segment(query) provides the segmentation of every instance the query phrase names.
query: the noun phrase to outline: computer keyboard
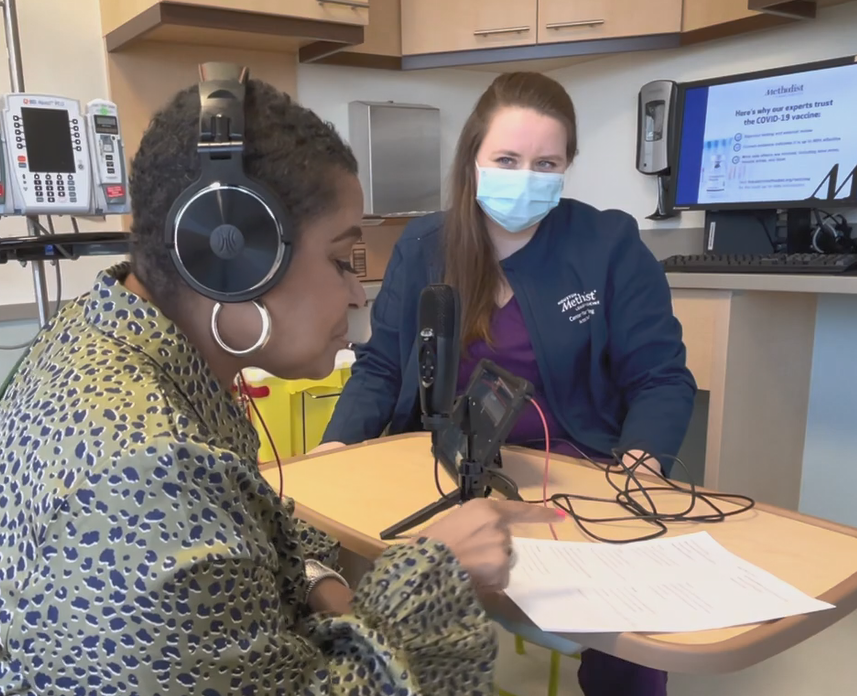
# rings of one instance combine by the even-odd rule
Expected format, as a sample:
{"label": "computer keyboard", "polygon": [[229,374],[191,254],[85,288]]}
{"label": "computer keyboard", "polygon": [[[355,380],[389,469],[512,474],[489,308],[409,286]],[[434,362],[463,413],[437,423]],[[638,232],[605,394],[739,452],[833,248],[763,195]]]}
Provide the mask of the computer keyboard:
{"label": "computer keyboard", "polygon": [[666,273],[684,272],[689,273],[752,273],[818,275],[830,275],[857,274],[857,254],[782,254],[760,255],[736,254],[703,254],[695,255],[672,256],[661,261]]}

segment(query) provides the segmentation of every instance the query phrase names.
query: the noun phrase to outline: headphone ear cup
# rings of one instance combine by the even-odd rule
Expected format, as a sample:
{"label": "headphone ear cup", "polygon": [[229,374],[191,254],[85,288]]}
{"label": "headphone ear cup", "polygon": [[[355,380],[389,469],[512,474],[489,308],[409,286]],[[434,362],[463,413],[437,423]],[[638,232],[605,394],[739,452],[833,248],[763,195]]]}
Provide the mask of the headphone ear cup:
{"label": "headphone ear cup", "polygon": [[812,246],[814,250],[820,253],[837,254],[857,252],[857,241],[851,237],[852,228],[842,215],[828,217],[819,221],[812,235]]}
{"label": "headphone ear cup", "polygon": [[819,219],[817,225],[812,234],[812,246],[814,250],[820,253],[827,254],[840,253],[839,244],[839,239],[840,235],[836,227],[828,217],[824,219]]}
{"label": "headphone ear cup", "polygon": [[200,293],[219,302],[241,302],[257,299],[277,283],[289,264],[291,253],[291,230],[283,228],[288,222],[276,203],[259,187],[248,180],[238,185],[212,184],[190,194],[174,218],[174,251],[180,273]]}
{"label": "headphone ear cup", "polygon": [[831,241],[829,235],[829,231],[824,222],[819,220],[817,225],[813,229],[811,237],[811,244],[812,250],[818,253],[832,253]]}
{"label": "headphone ear cup", "polygon": [[857,241],[852,236],[852,227],[841,213],[833,217],[836,221],[836,226],[842,236],[843,253],[849,253],[857,251]]}
{"label": "headphone ear cup", "polygon": [[177,271],[196,292],[220,303],[256,301],[274,287],[285,272],[290,262],[296,227],[283,209],[276,195],[260,182],[252,180],[244,171],[244,102],[248,73],[247,68],[227,63],[207,63],[200,66],[200,102],[199,137],[200,175],[173,203],[166,222],[165,242]]}

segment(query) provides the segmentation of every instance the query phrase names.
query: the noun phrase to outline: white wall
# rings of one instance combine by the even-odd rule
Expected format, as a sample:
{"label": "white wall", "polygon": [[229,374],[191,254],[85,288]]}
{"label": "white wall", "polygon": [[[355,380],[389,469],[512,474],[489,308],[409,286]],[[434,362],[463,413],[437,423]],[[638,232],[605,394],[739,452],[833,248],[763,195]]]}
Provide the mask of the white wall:
{"label": "white wall", "polygon": [[9,374],[14,368],[18,361],[25,351],[29,343],[37,335],[39,328],[38,321],[9,321],[0,323],[0,345],[8,347],[0,351],[0,388]]}
{"label": "white wall", "polygon": [[[636,100],[641,85],[656,79],[687,81],[837,57],[857,53],[857,2],[822,11],[815,21],[681,49],[616,56],[548,73],[563,84],[572,96],[579,114],[580,155],[568,178],[566,193],[601,208],[618,207],[634,215],[642,228],[699,227],[703,226],[703,213],[686,213],[678,219],[657,223],[645,219],[654,209],[656,198],[655,179],[638,173],[635,167],[636,137]],[[681,243],[674,233],[667,237]]]}
{"label": "white wall", "polygon": [[[83,104],[95,98],[104,98],[108,95],[106,65],[104,61],[98,0],[25,0],[17,2],[25,85],[26,91],[62,95],[78,99]],[[0,265],[0,305],[34,302],[31,270],[15,264]],[[90,286],[96,271],[115,260],[94,257],[63,263],[63,297],[68,298],[78,295]],[[27,234],[25,219],[12,217],[0,220],[0,235],[7,237]],[[0,69],[0,94],[10,91],[9,70],[3,65]],[[117,229],[109,220],[105,223],[81,223],[82,230]],[[71,226],[68,219],[55,218],[56,232],[71,232]],[[55,299],[54,269],[46,267],[51,301]],[[12,342],[12,331],[0,327],[0,345]],[[0,37],[3,58],[6,52],[5,36]]]}
{"label": "white wall", "polygon": [[[349,138],[348,103],[352,101],[389,101],[424,104],[439,108],[441,123],[441,170],[445,181],[453,158],[458,136],[477,99],[497,75],[487,72],[450,69],[406,72],[371,71],[360,69],[318,65],[301,65],[298,70],[298,98],[301,103],[332,123],[345,138]],[[444,185],[444,201],[447,192]]]}

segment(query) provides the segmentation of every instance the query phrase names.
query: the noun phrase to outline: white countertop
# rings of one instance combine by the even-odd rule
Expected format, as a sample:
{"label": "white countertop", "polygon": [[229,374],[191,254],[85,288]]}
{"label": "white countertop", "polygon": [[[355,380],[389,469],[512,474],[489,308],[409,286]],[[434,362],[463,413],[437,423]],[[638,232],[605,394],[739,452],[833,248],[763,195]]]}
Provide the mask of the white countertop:
{"label": "white countertop", "polygon": [[[857,275],[843,276],[764,274],[666,273],[671,288],[678,289],[725,290],[742,291],[785,292],[820,294],[834,294],[857,295]],[[369,303],[375,299],[381,286],[381,282],[363,283]]]}
{"label": "white countertop", "polygon": [[786,292],[821,294],[836,294],[857,295],[857,275],[847,276],[803,275],[763,274],[750,273],[744,274],[666,273],[670,287],[674,289],[724,290],[741,291]]}

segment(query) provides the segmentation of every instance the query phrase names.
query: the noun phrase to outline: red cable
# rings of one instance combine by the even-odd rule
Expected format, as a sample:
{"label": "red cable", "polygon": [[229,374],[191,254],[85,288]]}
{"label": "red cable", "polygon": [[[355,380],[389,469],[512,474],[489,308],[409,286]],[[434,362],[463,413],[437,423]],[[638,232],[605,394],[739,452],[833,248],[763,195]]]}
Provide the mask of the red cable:
{"label": "red cable", "polygon": [[271,446],[278,467],[279,487],[279,497],[281,500],[284,496],[284,477],[282,463],[270,432],[252,395],[247,387],[243,374],[239,372],[238,379],[238,392],[240,397],[246,398],[252,407],[252,411],[247,411],[249,419],[252,423],[252,412],[255,412],[256,417],[258,418],[268,441]]}
{"label": "red cable", "polygon": [[[550,455],[550,437],[549,428],[545,414],[535,399],[529,399],[537,411],[541,419],[544,428],[545,438],[545,460],[543,480],[543,505],[548,508],[548,487],[549,477]],[[550,524],[550,529],[554,539],[559,540],[553,524]]]}

